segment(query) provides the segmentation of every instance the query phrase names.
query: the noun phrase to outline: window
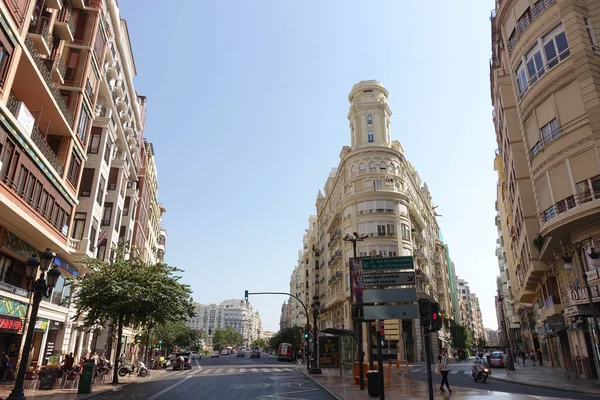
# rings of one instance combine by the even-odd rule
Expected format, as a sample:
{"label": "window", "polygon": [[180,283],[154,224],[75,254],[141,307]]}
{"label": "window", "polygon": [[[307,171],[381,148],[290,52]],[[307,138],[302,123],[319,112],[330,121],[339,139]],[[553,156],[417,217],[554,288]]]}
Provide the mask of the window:
{"label": "window", "polygon": [[121,216],[121,212],[120,208],[117,208],[116,219],[115,225],[114,228],[115,230],[119,230],[118,229],[120,225]]}
{"label": "window", "polygon": [[359,172],[363,172],[366,171],[366,164],[362,162],[359,165]]}
{"label": "window", "polygon": [[8,49],[4,47],[4,46],[1,42],[0,45],[0,87],[4,87],[4,82],[8,68],[8,67],[10,60],[10,53]]}
{"label": "window", "polygon": [[123,216],[128,216],[129,214],[129,210],[131,199],[131,197],[130,196],[126,196],[124,202]]}
{"label": "window", "polygon": [[373,125],[373,119],[371,114],[368,114],[367,117],[367,124],[371,125],[372,123]]}
{"label": "window", "polygon": [[112,211],[113,207],[113,203],[108,202],[106,203],[105,203],[103,215],[101,224],[102,226],[106,226],[110,225],[111,221]]}
{"label": "window", "polygon": [[89,127],[90,117],[85,108],[82,108],[79,119],[77,131],[77,135],[83,145],[85,146],[87,137],[86,138],[88,127]]}
{"label": "window", "polygon": [[387,164],[383,161],[381,161],[379,167],[380,170],[386,170],[387,168]]}
{"label": "window", "polygon": [[118,178],[119,169],[117,168],[111,168],[110,170],[108,184],[108,190],[112,191],[116,190],[116,189]]}
{"label": "window", "polygon": [[111,144],[107,141],[105,148],[104,159],[105,162],[108,166],[110,162],[111,152]]}
{"label": "window", "polygon": [[371,161],[369,165],[369,170],[373,171],[376,170],[376,163],[373,161]]}
{"label": "window", "polygon": [[102,260],[104,260],[105,256],[106,248],[106,244],[102,243],[104,244],[99,245],[98,248],[97,255],[97,259]]}
{"label": "window", "polygon": [[83,238],[83,234],[85,229],[85,225],[87,216],[87,213],[77,212],[76,212],[74,216],[73,224],[74,224],[72,235],[73,239],[80,240],[84,239]]}
{"label": "window", "polygon": [[544,64],[539,44],[536,44],[529,52],[525,57],[527,69],[528,76],[530,84],[532,84],[545,73]]}
{"label": "window", "polygon": [[548,70],[553,67],[570,55],[567,39],[562,24],[561,24],[554,29],[554,30],[544,37],[542,39],[546,61]]}
{"label": "window", "polygon": [[70,183],[75,187],[77,186],[79,174],[81,166],[81,160],[78,155],[74,152],[73,151],[67,177]]}
{"label": "window", "polygon": [[522,97],[527,90],[528,88],[527,83],[527,79],[524,65],[522,62],[517,69],[515,74],[516,76],[517,85],[518,87],[519,97]]}
{"label": "window", "polygon": [[373,130],[369,130],[368,132],[367,130],[367,136],[368,142],[374,142],[374,132]]}
{"label": "window", "polygon": [[29,173],[29,171],[23,166],[21,166],[17,182],[17,193],[22,196],[24,193],[26,180]]}
{"label": "window", "polygon": [[546,144],[552,141],[558,137],[560,135],[558,125],[556,118],[555,118],[545,125],[540,129],[542,140],[543,143]]}
{"label": "window", "polygon": [[90,197],[94,178],[95,170],[92,168],[84,168],[82,174],[81,181],[79,189],[79,197]]}
{"label": "window", "polygon": [[401,225],[402,229],[402,239],[405,240],[410,240],[411,236],[410,229],[407,224],[403,224]]}
{"label": "window", "polygon": [[99,183],[98,192],[96,198],[97,203],[100,205],[104,204],[103,203],[104,190],[106,182],[104,177],[101,174]]}
{"label": "window", "polygon": [[586,28],[591,45],[594,52],[600,52],[600,48],[598,45],[591,21],[588,17],[583,17]]}
{"label": "window", "polygon": [[[89,251],[92,252],[94,251],[96,243],[95,241],[96,241],[97,230],[95,226],[93,224],[91,227],[89,242]],[[95,221],[96,223],[98,222],[96,221]]]}
{"label": "window", "polygon": [[100,145],[101,138],[101,134],[99,133],[92,133],[88,149],[88,154],[98,154]]}

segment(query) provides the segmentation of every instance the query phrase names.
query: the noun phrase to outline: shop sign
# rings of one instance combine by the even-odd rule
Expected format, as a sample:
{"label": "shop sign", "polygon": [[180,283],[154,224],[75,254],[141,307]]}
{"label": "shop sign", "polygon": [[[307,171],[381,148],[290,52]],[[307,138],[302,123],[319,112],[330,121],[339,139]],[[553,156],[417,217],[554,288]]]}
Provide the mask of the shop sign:
{"label": "shop sign", "polygon": [[0,318],[0,329],[8,330],[19,331],[23,328],[23,324],[21,320],[8,319],[4,318]]}
{"label": "shop sign", "polygon": [[553,298],[554,297],[550,296],[545,300],[545,309],[549,309],[549,308],[553,307]]}
{"label": "shop sign", "polygon": [[538,334],[543,334],[545,331],[545,325],[543,324],[537,324],[535,328],[535,332]]}
{"label": "shop sign", "polygon": [[0,282],[0,290],[13,294],[24,297],[29,297],[29,293],[27,290],[8,284],[4,282]]}
{"label": "shop sign", "polygon": [[[570,304],[573,305],[584,304],[589,303],[587,292],[586,288],[579,288],[577,289],[570,289],[569,294]],[[600,301],[599,288],[598,284],[590,287],[592,294],[592,298],[594,302]]]}
{"label": "shop sign", "polygon": [[33,247],[22,240],[17,236],[11,233],[12,232],[7,232],[7,235],[4,236],[3,244],[2,245],[11,251],[27,259],[33,254],[38,254],[39,252]]}
{"label": "shop sign", "polygon": [[35,331],[40,332],[45,332],[46,328],[48,327],[49,321],[48,319],[42,318],[38,318],[36,321],[35,327]]}
{"label": "shop sign", "polygon": [[548,328],[555,331],[562,329],[565,327],[565,320],[563,316],[561,315],[554,315],[549,317],[548,316],[547,325],[548,323]]}
{"label": "shop sign", "polygon": [[60,268],[73,275],[74,276],[78,276],[77,270],[74,266],[67,262],[56,256],[54,259],[54,264],[58,266]]}
{"label": "shop sign", "polygon": [[600,269],[593,269],[586,272],[586,273],[588,281],[592,281],[600,279]]}
{"label": "shop sign", "polygon": [[578,307],[576,306],[572,306],[568,307],[565,307],[563,311],[563,315],[567,317],[571,317],[575,316],[579,314]]}
{"label": "shop sign", "polygon": [[0,297],[0,315],[6,315],[15,317],[24,318],[27,316],[27,311],[28,305],[24,303],[6,298]]}

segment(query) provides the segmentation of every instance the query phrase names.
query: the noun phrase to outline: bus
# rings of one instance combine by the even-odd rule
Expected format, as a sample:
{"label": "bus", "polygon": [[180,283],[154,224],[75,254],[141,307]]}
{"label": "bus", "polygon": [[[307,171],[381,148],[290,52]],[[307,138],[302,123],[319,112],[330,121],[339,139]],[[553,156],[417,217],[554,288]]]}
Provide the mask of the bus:
{"label": "bus", "polygon": [[288,343],[281,343],[279,344],[278,355],[278,361],[285,361],[283,360],[293,361],[294,359],[294,349],[292,345]]}

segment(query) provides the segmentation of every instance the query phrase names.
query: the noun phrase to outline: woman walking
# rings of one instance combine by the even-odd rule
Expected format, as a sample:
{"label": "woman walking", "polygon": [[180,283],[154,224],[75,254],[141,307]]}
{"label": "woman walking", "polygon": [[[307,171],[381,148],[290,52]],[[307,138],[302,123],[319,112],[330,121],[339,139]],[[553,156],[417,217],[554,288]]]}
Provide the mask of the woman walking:
{"label": "woman walking", "polygon": [[447,353],[447,349],[443,348],[441,353],[438,357],[438,361],[437,370],[441,373],[442,377],[441,385],[440,387],[440,391],[445,392],[444,385],[445,384],[450,394],[452,391],[448,383],[449,363],[449,359]]}

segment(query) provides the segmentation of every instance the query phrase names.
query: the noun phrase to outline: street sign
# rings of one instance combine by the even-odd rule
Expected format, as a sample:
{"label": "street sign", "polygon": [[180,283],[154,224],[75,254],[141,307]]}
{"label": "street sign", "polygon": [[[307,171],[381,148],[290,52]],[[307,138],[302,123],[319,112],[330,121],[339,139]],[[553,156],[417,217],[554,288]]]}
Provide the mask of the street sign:
{"label": "street sign", "polygon": [[[374,271],[370,272],[363,272],[362,279],[363,288],[371,287],[386,286],[414,285],[415,281],[415,276],[414,272],[379,272]],[[364,297],[364,292],[363,295],[363,302],[365,302]]]}
{"label": "street sign", "polygon": [[397,341],[400,340],[400,335],[393,334],[389,334],[386,332],[385,336],[385,340],[393,340]]}
{"label": "street sign", "polygon": [[412,302],[417,300],[416,288],[412,287],[413,288],[389,289],[365,289],[363,293],[363,303],[378,303],[401,302]]}
{"label": "street sign", "polygon": [[362,270],[383,270],[396,269],[407,270],[414,269],[414,262],[412,256],[404,256],[400,257],[388,257],[362,258]]}
{"label": "street sign", "polygon": [[414,319],[418,318],[417,305],[392,305],[370,306],[365,305],[363,308],[364,310],[364,320],[389,319],[404,319],[402,320]]}

